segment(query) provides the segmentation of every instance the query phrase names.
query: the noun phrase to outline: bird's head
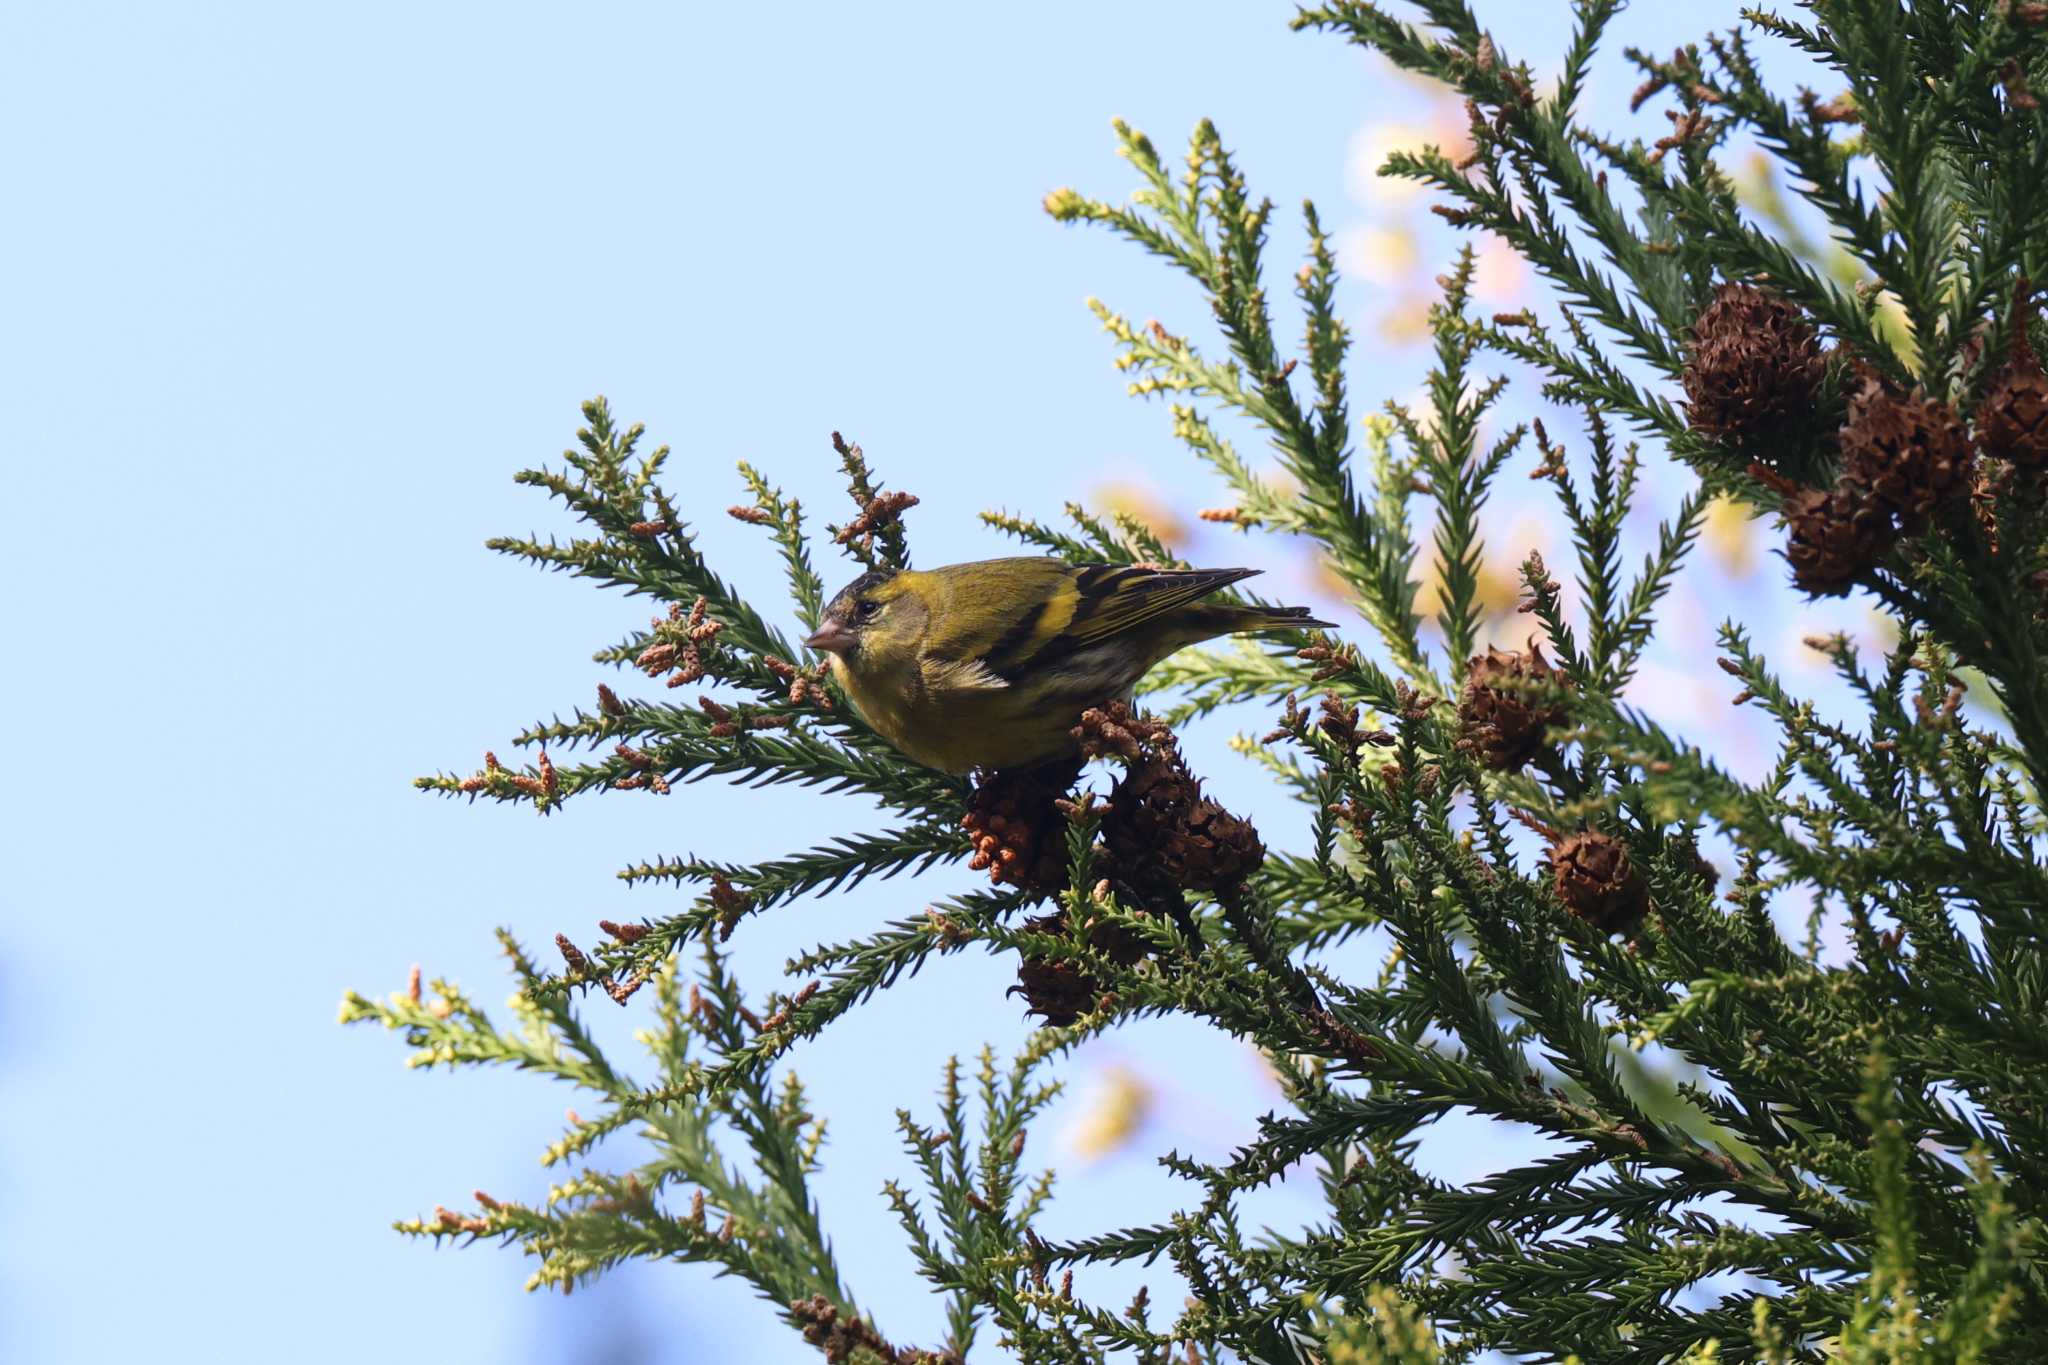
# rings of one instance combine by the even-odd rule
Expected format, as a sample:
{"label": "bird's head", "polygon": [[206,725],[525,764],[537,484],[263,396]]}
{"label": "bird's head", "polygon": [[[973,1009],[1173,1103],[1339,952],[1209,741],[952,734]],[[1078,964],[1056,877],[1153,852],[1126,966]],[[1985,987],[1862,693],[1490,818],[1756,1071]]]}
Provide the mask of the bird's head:
{"label": "bird's head", "polygon": [[881,568],[862,575],[839,592],[825,607],[818,630],[803,642],[808,647],[830,653],[836,665],[850,670],[869,671],[887,667],[892,659],[912,656],[928,615],[923,604],[900,571]]}

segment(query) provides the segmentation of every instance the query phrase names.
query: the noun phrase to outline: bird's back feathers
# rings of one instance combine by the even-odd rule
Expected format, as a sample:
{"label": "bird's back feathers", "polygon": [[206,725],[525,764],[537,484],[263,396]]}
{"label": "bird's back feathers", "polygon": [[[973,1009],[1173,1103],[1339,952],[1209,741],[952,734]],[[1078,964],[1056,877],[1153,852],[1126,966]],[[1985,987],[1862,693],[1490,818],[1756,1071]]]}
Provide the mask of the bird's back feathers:
{"label": "bird's back feathers", "polygon": [[[977,661],[1007,679],[1078,653],[1095,644],[1154,625],[1223,587],[1262,572],[1247,568],[1177,570],[1101,564],[1078,567],[1044,557],[1022,557],[959,565],[906,575],[905,589],[928,594],[938,605],[922,652],[928,660]],[[1210,626],[1183,643],[1231,631],[1324,626],[1301,608],[1226,607],[1218,605],[1186,618],[1185,624]]]}
{"label": "bird's back feathers", "polygon": [[1019,557],[865,577],[840,597],[876,603],[878,625],[861,627],[863,644],[848,658],[835,654],[834,671],[870,724],[917,761],[948,771],[1042,762],[1071,746],[1069,732],[1085,707],[1127,697],[1141,677],[1166,656],[1185,646],[1224,634],[1326,626],[1305,609],[1205,602],[1207,596],[1260,571],[1246,568],[1183,570],[1104,564],[1077,566],[1046,557]]}

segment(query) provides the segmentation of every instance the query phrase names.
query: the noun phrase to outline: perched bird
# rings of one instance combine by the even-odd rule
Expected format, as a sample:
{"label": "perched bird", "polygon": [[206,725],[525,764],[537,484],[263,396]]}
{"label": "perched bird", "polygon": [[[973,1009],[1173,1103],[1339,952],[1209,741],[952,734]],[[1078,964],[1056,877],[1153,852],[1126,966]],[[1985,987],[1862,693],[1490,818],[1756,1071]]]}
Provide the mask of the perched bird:
{"label": "perched bird", "polygon": [[1017,557],[954,565],[929,571],[877,570],[864,574],[833,598],[806,646],[828,652],[833,673],[868,725],[915,762],[950,773],[1031,766],[1074,751],[1071,731],[1086,708],[1129,697],[1142,675],[1183,646],[1225,634],[1327,626],[1303,608],[1269,608],[1203,602],[1210,593],[1259,572],[1253,569],[1163,570],[1104,564],[1077,566],[1053,558]]}

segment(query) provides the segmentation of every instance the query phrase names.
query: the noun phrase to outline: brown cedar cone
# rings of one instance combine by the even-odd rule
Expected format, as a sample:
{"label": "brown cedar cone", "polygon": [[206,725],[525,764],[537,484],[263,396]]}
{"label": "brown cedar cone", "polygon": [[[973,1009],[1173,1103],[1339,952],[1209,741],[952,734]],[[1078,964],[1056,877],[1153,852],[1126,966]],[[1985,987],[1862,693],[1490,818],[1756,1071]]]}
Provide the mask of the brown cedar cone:
{"label": "brown cedar cone", "polygon": [[1025,957],[1019,962],[1017,983],[1007,994],[1023,994],[1027,1003],[1027,1012],[1038,1015],[1047,1026],[1061,1027],[1072,1024],[1096,999],[1097,984],[1074,963],[1065,960]]}
{"label": "brown cedar cone", "polygon": [[1084,757],[1093,759],[1121,757],[1130,764],[1175,748],[1176,742],[1170,726],[1154,717],[1135,711],[1127,701],[1114,701],[1105,706],[1086,710],[1070,734]]}
{"label": "brown cedar cone", "polygon": [[1111,791],[1102,833],[1118,877],[1150,904],[1155,895],[1175,895],[1179,890],[1210,891],[1242,883],[1263,862],[1264,848],[1254,827],[1202,794],[1200,784],[1187,770],[1176,749],[1169,746],[1132,765]]}
{"label": "brown cedar cone", "polygon": [[1710,894],[1718,885],[1720,875],[1718,869],[1700,852],[1696,837],[1684,834],[1670,842],[1681,859],[1689,863],[1694,874],[1702,880]]}
{"label": "brown cedar cone", "polygon": [[1079,763],[1056,763],[1025,770],[987,774],[972,793],[962,822],[975,849],[970,868],[988,871],[993,883],[1007,883],[1040,896],[1056,895],[1065,888],[1067,870],[1065,837],[1066,820],[1053,803],[1069,789],[1079,771]]}
{"label": "brown cedar cone", "polygon": [[1695,323],[1682,378],[1690,427],[1710,437],[1736,440],[1770,433],[1811,416],[1826,367],[1816,332],[1799,308],[1779,295],[1750,284],[1732,283],[1720,286]]}
{"label": "brown cedar cone", "polygon": [[[1029,1012],[1038,1014],[1049,1026],[1066,1026],[1095,1004],[1101,987],[1079,965],[1066,959],[1025,957],[1019,963],[1017,983],[1007,994],[1024,994]],[[1088,930],[1089,942],[1121,965],[1132,965],[1145,956],[1146,944],[1118,926],[1097,923]],[[1027,919],[1025,926],[1028,930],[1065,936],[1068,932],[1067,916],[1061,912]]]}
{"label": "brown cedar cone", "polygon": [[1603,933],[1632,930],[1640,921],[1648,905],[1647,888],[1632,863],[1626,847],[1620,840],[1597,832],[1584,832],[1569,836],[1551,851],[1551,865],[1554,889],[1569,911]]}
{"label": "brown cedar cone", "polygon": [[1971,489],[1971,508],[1989,548],[1995,555],[1998,550],[1997,506],[1999,502],[2013,493],[2018,483],[2014,466],[2000,459],[1986,458],[1978,462]]}
{"label": "brown cedar cone", "polygon": [[857,1316],[842,1316],[837,1306],[821,1295],[815,1295],[809,1300],[793,1300],[789,1306],[790,1318],[800,1325],[804,1340],[821,1350],[828,1365],[840,1365],[853,1359],[857,1351],[864,1350],[894,1365],[909,1365],[928,1354],[911,1349],[893,1347],[865,1320]]}
{"label": "brown cedar cone", "polygon": [[1545,685],[1562,684],[1562,677],[1544,658],[1532,637],[1527,652],[1503,652],[1490,645],[1485,655],[1470,658],[1458,712],[1461,749],[1476,754],[1487,767],[1499,771],[1516,771],[1542,750],[1545,730],[1565,720],[1565,707],[1538,695]]}
{"label": "brown cedar cone", "polygon": [[1168,851],[1178,857],[1183,885],[1191,890],[1212,892],[1240,885],[1263,864],[1265,849],[1253,825],[1204,796],[1191,811],[1182,840]]}
{"label": "brown cedar cone", "polygon": [[1840,484],[1832,491],[1803,489],[1787,497],[1781,509],[1789,532],[1786,554],[1794,584],[1811,597],[1846,596],[1857,575],[1879,563],[1896,539],[1891,517],[1855,489]]}
{"label": "brown cedar cone", "polygon": [[1101,829],[1115,876],[1146,905],[1181,904],[1181,890],[1210,891],[1239,884],[1261,865],[1265,852],[1254,827],[1203,795],[1200,783],[1188,770],[1169,726],[1118,702],[1085,712],[1074,735],[1085,756],[1121,758],[1127,770],[1112,789]]}
{"label": "brown cedar cone", "polygon": [[1986,453],[2029,468],[2048,463],[2048,376],[2031,353],[2016,354],[1988,389],[1975,410],[1976,434]]}
{"label": "brown cedar cone", "polygon": [[1902,528],[1917,534],[1934,508],[1969,489],[1974,455],[1960,420],[1950,406],[1918,389],[1902,396],[1874,377],[1851,399],[1839,440],[1845,481],[1897,518]]}

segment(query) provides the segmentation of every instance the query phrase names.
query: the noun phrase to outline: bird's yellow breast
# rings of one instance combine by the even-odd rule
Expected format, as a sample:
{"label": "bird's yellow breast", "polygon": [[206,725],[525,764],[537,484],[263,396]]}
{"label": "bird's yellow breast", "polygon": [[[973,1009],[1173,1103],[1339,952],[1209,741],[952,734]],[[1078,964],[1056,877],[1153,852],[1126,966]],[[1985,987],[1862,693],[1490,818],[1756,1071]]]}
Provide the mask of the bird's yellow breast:
{"label": "bird's yellow breast", "polygon": [[912,761],[944,772],[962,774],[974,768],[1024,767],[1056,756],[1073,746],[1069,731],[1078,719],[1016,687],[932,686],[922,671],[850,669],[837,656],[832,660],[833,674],[868,725]]}

